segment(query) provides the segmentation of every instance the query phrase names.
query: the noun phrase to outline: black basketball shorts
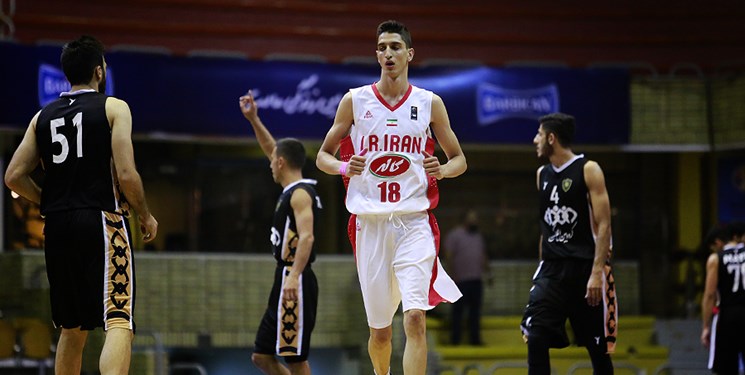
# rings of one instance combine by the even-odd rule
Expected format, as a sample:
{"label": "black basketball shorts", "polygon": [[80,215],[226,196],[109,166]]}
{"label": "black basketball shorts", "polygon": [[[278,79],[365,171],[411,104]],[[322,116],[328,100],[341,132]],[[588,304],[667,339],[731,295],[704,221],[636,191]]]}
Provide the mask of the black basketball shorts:
{"label": "black basketball shorts", "polygon": [[49,281],[53,323],[58,327],[91,330],[97,327],[102,327],[106,330],[113,328],[124,328],[134,331],[135,277],[134,262],[131,246],[131,238],[127,219],[121,215],[93,209],[80,209],[47,214],[44,231],[45,235],[45,252],[47,275]]}

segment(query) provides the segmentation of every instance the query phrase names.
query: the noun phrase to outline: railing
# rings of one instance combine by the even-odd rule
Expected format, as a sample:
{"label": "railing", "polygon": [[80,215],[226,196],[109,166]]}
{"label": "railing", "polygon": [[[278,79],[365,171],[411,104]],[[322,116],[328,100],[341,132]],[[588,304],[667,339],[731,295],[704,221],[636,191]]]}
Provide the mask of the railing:
{"label": "railing", "polygon": [[666,363],[657,367],[652,375],[673,374],[672,370],[682,370],[697,371],[701,371],[701,373],[708,373],[710,372],[703,363],[693,364],[695,363]]}
{"label": "railing", "polygon": [[[485,368],[482,364],[476,363],[470,363],[465,365],[459,369],[455,366],[451,365],[442,365],[435,371],[438,374],[468,375],[473,369],[480,375],[498,375],[502,373],[502,370],[513,369],[524,369],[527,374],[528,365],[527,362],[499,362],[496,362],[487,368]],[[551,367],[551,375],[559,375],[556,369]]]}
{"label": "railing", "polygon": [[160,334],[158,332],[139,329],[135,337],[142,336],[147,336],[153,339],[153,345],[146,345],[136,344],[135,347],[150,347],[153,349],[155,358],[155,375],[166,375],[166,370],[165,365],[163,359],[166,353]]}
{"label": "railing", "polygon": [[[614,362],[612,366],[616,369],[628,369],[634,371],[636,375],[646,375],[646,371],[634,365],[628,363],[620,362]],[[588,362],[580,362],[572,365],[567,371],[567,375],[573,375],[580,369],[593,369],[592,364]]]}
{"label": "railing", "polygon": [[170,371],[177,370],[193,370],[197,371],[200,375],[206,375],[208,374],[206,370],[201,364],[197,363],[176,363],[170,366]]}

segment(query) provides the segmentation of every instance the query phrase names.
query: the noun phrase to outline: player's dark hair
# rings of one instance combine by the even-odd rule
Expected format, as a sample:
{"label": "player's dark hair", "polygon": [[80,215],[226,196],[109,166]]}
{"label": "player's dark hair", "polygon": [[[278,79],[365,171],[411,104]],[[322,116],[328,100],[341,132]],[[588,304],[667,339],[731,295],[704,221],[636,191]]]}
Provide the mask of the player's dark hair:
{"label": "player's dark hair", "polygon": [[735,238],[740,239],[745,233],[745,222],[738,221],[734,221],[729,224],[730,239],[731,238]]}
{"label": "player's dark hair", "polygon": [[62,51],[60,59],[62,69],[67,79],[71,85],[76,85],[89,83],[93,76],[96,67],[100,65],[103,70],[104,64],[104,45],[94,37],[84,35],[64,45]]}
{"label": "player's dark hair", "polygon": [[378,37],[383,33],[394,33],[399,34],[406,45],[406,48],[412,48],[412,40],[411,35],[407,28],[403,23],[393,20],[388,20],[383,22],[378,26],[377,30],[376,37]]}
{"label": "player's dark hair", "polygon": [[539,122],[546,133],[553,133],[557,138],[561,147],[570,147],[573,141],[575,130],[575,119],[573,116],[557,112],[540,117]]}
{"label": "player's dark hair", "polygon": [[294,138],[284,138],[276,141],[276,156],[284,159],[292,169],[301,169],[304,167],[306,160],[306,155],[304,146],[300,141]]}
{"label": "player's dark hair", "polygon": [[726,243],[732,239],[731,231],[728,226],[718,225],[714,225],[705,236],[703,246],[707,247],[715,243],[716,239]]}

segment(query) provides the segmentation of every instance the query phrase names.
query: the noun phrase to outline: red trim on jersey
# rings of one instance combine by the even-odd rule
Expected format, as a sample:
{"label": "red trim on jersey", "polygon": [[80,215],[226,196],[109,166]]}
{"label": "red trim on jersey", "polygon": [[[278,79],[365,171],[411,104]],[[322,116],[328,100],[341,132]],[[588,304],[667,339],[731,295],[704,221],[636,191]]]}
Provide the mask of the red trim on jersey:
{"label": "red trim on jersey", "polygon": [[356,234],[357,230],[356,226],[356,222],[357,214],[351,214],[348,223],[347,232],[353,252],[354,257],[355,261],[355,265],[357,263],[356,254]]}
{"label": "red trim on jersey", "polygon": [[[433,210],[438,206],[439,200],[439,191],[436,177],[432,176],[427,176],[428,178],[427,196],[430,203],[429,210]],[[425,149],[430,155],[434,155],[435,147],[435,143],[434,138],[428,137],[426,142]]]}
{"label": "red trim on jersey", "polygon": [[410,83],[406,92],[399,102],[392,106],[388,104],[377,89],[376,82],[371,85],[373,91],[379,102],[391,111],[394,111],[400,107],[408,98],[412,91],[413,87]]}
{"label": "red trim on jersey", "polygon": [[[436,255],[433,265],[432,274],[429,289],[428,302],[430,306],[435,306],[443,302],[449,302],[436,292],[434,288],[434,282],[437,278],[438,264],[437,265],[438,259]],[[428,211],[429,221],[430,226],[432,230],[433,235],[435,244],[436,254],[439,255],[440,241],[440,232],[438,224],[436,219],[434,215],[431,211]]]}
{"label": "red trim on jersey", "polygon": [[[340,140],[340,160],[347,163],[355,153],[353,144],[350,136],[349,135]],[[347,232],[352,248],[356,263],[356,214],[351,214],[348,224]],[[348,189],[350,177],[346,176],[341,176],[346,190]],[[346,202],[346,191],[344,200]]]}
{"label": "red trim on jersey", "polygon": [[[344,162],[348,162],[355,153],[353,143],[350,135],[345,136],[340,142],[340,160]],[[347,176],[342,176],[343,182],[346,190],[348,188],[350,178]]]}

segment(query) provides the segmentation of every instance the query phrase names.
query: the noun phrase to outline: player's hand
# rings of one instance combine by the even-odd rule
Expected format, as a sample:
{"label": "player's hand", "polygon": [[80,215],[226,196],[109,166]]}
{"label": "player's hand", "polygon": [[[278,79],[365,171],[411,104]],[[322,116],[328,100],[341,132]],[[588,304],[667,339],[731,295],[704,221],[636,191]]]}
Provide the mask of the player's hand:
{"label": "player's hand", "polygon": [[364,156],[367,152],[367,148],[358,155],[353,155],[347,163],[346,174],[344,174],[348,177],[353,177],[351,176],[361,175],[365,168],[366,162],[366,157]]}
{"label": "player's hand", "polygon": [[441,165],[438,158],[432,155],[425,151],[423,151],[424,159],[423,164],[425,171],[429,176],[433,176],[439,180],[443,178],[442,170],[441,169]]}
{"label": "player's hand", "polygon": [[283,300],[288,301],[297,301],[298,299],[299,278],[295,276],[288,275],[285,279],[283,286]]}
{"label": "player's hand", "polygon": [[258,109],[254,100],[254,98],[251,89],[247,93],[239,98],[239,102],[241,111],[246,119],[250,121],[255,121],[258,117]]}
{"label": "player's hand", "polygon": [[596,271],[594,268],[587,283],[587,291],[585,297],[589,306],[596,306],[600,304],[602,300],[602,284],[603,270]]}
{"label": "player's hand", "polygon": [[704,347],[708,348],[710,344],[711,329],[706,327],[702,329],[701,338],[701,342]]}
{"label": "player's hand", "polygon": [[143,237],[144,242],[150,242],[156,238],[158,227],[158,223],[156,219],[152,215],[148,215],[148,217],[144,218],[140,217],[140,226]]}

